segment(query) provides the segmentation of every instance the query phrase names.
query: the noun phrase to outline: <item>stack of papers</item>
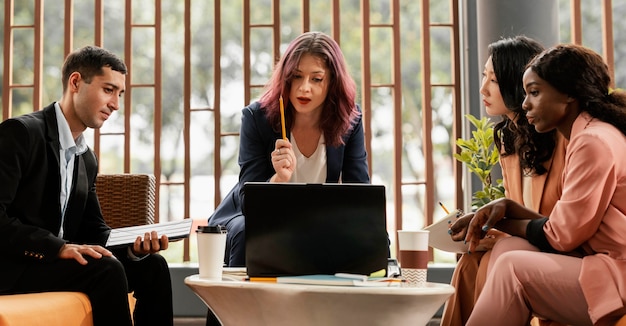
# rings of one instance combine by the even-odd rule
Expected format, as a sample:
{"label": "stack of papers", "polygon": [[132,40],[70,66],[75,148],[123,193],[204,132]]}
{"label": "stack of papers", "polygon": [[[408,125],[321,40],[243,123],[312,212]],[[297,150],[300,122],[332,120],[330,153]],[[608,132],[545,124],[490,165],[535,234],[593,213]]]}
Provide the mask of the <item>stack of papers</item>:
{"label": "stack of papers", "polygon": [[182,239],[188,237],[191,231],[192,219],[183,219],[185,220],[135,226],[118,228],[111,230],[109,237],[105,246],[108,247],[116,247],[128,245],[134,243],[138,236],[143,238],[146,232],[156,231],[160,237],[162,235],[166,235],[170,242]]}
{"label": "stack of papers", "polygon": [[246,268],[244,267],[224,267],[223,270],[222,276],[223,280],[238,281],[244,281],[247,279],[247,275]]}

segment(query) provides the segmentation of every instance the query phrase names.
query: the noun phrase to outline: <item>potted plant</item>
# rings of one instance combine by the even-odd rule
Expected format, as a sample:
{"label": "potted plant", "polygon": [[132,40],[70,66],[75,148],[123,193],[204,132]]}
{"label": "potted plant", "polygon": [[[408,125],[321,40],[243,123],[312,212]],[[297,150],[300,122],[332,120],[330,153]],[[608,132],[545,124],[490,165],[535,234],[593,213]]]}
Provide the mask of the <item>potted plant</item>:
{"label": "potted plant", "polygon": [[455,153],[454,156],[457,160],[464,163],[470,171],[479,178],[482,183],[482,189],[473,193],[472,200],[472,209],[476,210],[492,200],[499,198],[504,197],[504,188],[502,184],[502,179],[498,179],[494,184],[491,175],[492,169],[498,164],[499,156],[499,151],[495,148],[493,123],[486,116],[479,119],[470,114],[464,115],[476,129],[472,133],[472,137],[468,140],[460,138],[456,140],[456,145],[461,149],[461,153]]}

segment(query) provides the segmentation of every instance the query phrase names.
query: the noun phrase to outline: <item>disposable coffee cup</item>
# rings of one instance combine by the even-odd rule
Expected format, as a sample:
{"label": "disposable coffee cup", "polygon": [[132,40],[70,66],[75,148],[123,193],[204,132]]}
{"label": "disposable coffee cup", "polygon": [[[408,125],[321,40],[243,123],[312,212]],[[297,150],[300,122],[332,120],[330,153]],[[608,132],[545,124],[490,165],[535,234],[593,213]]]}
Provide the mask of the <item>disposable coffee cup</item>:
{"label": "disposable coffee cup", "polygon": [[198,248],[199,276],[201,279],[212,280],[222,280],[222,273],[223,269],[227,230],[226,230],[225,226],[218,225],[216,226],[199,226],[196,231]]}
{"label": "disposable coffee cup", "polygon": [[424,286],[427,278],[427,267],[429,258],[428,253],[428,241],[429,231],[425,230],[398,230],[399,259],[401,270],[401,274],[409,286]]}

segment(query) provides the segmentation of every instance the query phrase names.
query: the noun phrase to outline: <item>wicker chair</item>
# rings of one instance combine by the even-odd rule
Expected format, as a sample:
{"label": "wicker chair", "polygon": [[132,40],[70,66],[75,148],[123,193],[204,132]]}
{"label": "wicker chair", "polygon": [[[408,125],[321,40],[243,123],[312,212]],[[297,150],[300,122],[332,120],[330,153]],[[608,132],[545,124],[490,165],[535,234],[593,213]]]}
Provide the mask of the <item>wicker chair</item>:
{"label": "wicker chair", "polygon": [[149,224],[154,223],[155,207],[155,176],[147,174],[101,174],[97,176],[96,185],[96,189],[104,218],[108,225],[113,228]]}
{"label": "wicker chair", "polygon": [[[75,292],[45,292],[29,294],[9,295],[0,295],[0,326],[19,325],[32,325],[63,326],[70,325],[93,326],[91,306],[86,294]],[[102,174],[97,177],[96,188],[104,217],[108,225],[114,228],[128,226],[141,225],[154,222],[155,208],[155,176],[145,174]],[[135,300],[131,292],[129,296],[130,310],[134,309]]]}

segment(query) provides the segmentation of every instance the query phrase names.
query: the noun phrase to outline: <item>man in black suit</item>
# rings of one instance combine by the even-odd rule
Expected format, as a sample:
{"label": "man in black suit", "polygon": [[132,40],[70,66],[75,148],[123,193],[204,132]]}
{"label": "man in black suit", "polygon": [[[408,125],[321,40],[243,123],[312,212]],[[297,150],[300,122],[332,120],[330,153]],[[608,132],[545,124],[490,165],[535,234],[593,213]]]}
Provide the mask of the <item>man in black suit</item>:
{"label": "man in black suit", "polygon": [[168,248],[168,238],[153,231],[137,238],[133,245],[111,251],[103,247],[110,231],[103,218],[95,189],[95,182],[98,168],[95,155],[87,146],[82,133],[87,128],[99,129],[110,114],[119,109],[119,102],[125,88],[126,65],[117,56],[102,48],[88,46],[74,52],[67,57],[62,69],[63,97],[40,111],[9,119],[0,123],[0,294],[8,294],[50,291],[77,291],[86,293],[92,303],[94,325],[132,325],[127,293],[133,291],[137,300],[134,312],[135,325],[173,325],[171,280],[167,263],[157,252]]}

